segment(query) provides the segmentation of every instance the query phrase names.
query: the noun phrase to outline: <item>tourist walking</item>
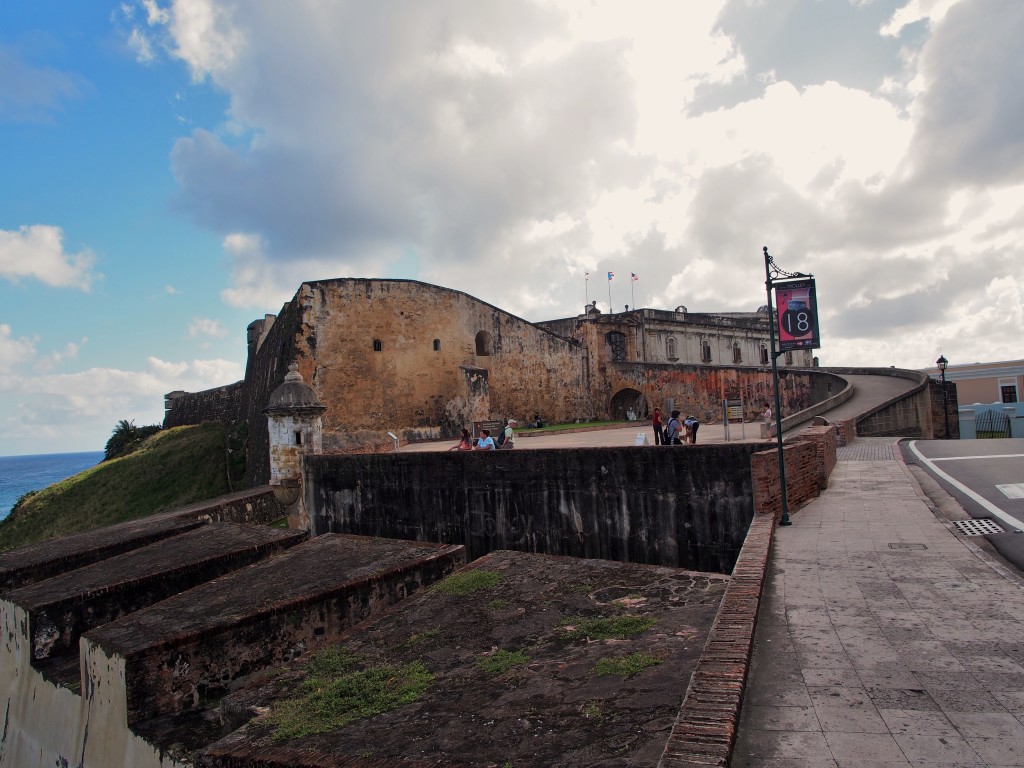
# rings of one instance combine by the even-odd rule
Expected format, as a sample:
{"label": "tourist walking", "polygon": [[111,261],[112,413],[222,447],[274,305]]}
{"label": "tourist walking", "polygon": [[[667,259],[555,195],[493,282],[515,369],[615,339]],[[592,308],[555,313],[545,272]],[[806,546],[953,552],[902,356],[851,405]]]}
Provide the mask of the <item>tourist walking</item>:
{"label": "tourist walking", "polygon": [[516,419],[509,419],[503,431],[502,439],[500,445],[500,449],[513,449],[515,442],[514,428],[518,425]]}
{"label": "tourist walking", "polygon": [[663,442],[663,437],[664,437],[660,411],[658,408],[655,408],[652,416],[652,425],[654,433],[654,444],[657,446]]}

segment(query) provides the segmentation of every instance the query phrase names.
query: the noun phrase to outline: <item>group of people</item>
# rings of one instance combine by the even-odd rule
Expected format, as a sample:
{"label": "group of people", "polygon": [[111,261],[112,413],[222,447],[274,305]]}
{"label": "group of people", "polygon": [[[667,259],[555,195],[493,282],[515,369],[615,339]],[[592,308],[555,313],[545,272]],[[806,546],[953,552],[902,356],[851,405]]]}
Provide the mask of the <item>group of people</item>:
{"label": "group of people", "polygon": [[654,433],[655,445],[663,445],[696,444],[697,433],[700,425],[698,420],[692,416],[680,421],[680,411],[673,410],[667,423],[663,425],[660,410],[656,407],[652,416],[652,425]]}
{"label": "group of people", "polygon": [[486,451],[502,449],[513,449],[515,441],[514,429],[517,425],[517,421],[510,418],[497,440],[492,437],[489,429],[481,429],[479,437],[474,439],[467,428],[462,428],[460,442],[449,450],[454,451],[462,451],[481,450]]}

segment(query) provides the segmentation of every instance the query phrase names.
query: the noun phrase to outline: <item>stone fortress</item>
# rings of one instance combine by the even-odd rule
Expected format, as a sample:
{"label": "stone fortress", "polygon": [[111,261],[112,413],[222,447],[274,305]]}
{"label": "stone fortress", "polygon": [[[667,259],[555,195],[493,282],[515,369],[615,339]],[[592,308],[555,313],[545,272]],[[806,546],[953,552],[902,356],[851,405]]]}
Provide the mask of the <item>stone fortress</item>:
{"label": "stone fortress", "polygon": [[[665,450],[642,447],[528,450],[492,453],[353,453],[336,450],[393,429],[408,440],[447,435],[466,422],[536,413],[556,422],[669,404],[712,418],[721,395],[741,396],[756,414],[771,388],[760,354],[768,330],[764,316],[700,316],[644,310],[531,324],[455,291],[405,281],[339,280],[304,284],[278,316],[251,325],[246,380],[206,392],[168,395],[168,425],[221,419],[247,439],[249,489],[131,522],[0,554],[0,706],[6,702],[0,768],[63,765],[146,768],[263,768],[293,766],[647,766],[728,765],[781,492],[775,443],[712,444]],[[342,727],[281,740],[266,716],[301,687],[310,653],[340,643],[367,669],[386,671],[420,663],[432,681],[416,701]],[[785,444],[789,505],[794,510],[826,487],[840,442],[890,429],[933,435],[936,409],[935,383],[912,371],[848,371],[908,380],[906,393],[842,423],[813,426]],[[783,389],[790,420],[806,419],[850,398],[852,386],[842,375],[812,367],[784,366]],[[600,640],[579,629],[625,618],[649,629]],[[485,579],[480,593],[462,594],[433,587],[452,575]],[[520,656],[521,665],[496,674],[480,671],[498,652]],[[640,659],[646,671],[602,673],[600,666]],[[287,516],[287,530],[266,525]]]}
{"label": "stone fortress", "polygon": [[[323,440],[326,453],[367,445],[390,446],[389,431],[406,441],[455,437],[463,426],[515,417],[524,426],[536,416],[553,423],[597,419],[645,418],[655,406],[669,412],[674,407],[705,422],[719,421],[723,396],[743,398],[748,418],[757,418],[771,394],[768,309],[747,313],[706,314],[645,309],[603,315],[592,303],[577,317],[532,323],[459,291],[409,280],[335,279],[304,283],[277,314],[249,324],[247,365],[244,381],[199,393],[172,392],[166,396],[165,428],[213,420],[246,425],[250,462],[249,483],[266,482],[267,434],[262,412],[273,389],[281,383],[292,360],[325,407]],[[799,410],[830,393],[815,391],[810,376],[798,374],[814,365],[810,350],[780,357],[781,368],[794,374],[784,378],[786,410]]]}

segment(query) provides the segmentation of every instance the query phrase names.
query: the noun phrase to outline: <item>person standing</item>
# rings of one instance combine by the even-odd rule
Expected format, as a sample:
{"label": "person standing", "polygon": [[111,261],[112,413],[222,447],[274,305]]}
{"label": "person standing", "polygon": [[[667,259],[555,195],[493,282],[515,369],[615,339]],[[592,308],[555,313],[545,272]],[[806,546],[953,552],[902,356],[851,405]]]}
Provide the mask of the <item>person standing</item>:
{"label": "person standing", "polygon": [[678,418],[681,413],[677,410],[671,411],[671,417],[666,427],[664,445],[675,445],[681,443],[680,437],[681,425]]}
{"label": "person standing", "polygon": [[770,404],[766,404],[766,408],[762,415],[764,423],[770,425],[773,418],[773,414],[772,409]]}
{"label": "person standing", "polygon": [[663,428],[661,418],[660,410],[655,407],[652,417],[652,426],[654,433],[654,444],[657,446],[663,442]]}

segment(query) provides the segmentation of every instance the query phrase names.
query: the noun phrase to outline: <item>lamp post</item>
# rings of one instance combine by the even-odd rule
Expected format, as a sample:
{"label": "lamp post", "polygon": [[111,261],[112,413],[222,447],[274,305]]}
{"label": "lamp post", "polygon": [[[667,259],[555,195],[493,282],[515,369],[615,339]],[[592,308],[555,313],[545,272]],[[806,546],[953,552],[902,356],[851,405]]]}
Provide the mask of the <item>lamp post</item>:
{"label": "lamp post", "polygon": [[944,424],[945,430],[944,435],[944,439],[949,439],[949,433],[948,398],[946,388],[946,371],[949,361],[941,354],[936,363],[940,371],[942,388],[944,412]]}

